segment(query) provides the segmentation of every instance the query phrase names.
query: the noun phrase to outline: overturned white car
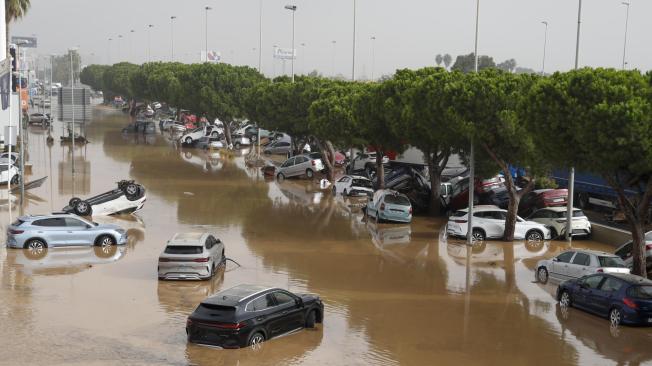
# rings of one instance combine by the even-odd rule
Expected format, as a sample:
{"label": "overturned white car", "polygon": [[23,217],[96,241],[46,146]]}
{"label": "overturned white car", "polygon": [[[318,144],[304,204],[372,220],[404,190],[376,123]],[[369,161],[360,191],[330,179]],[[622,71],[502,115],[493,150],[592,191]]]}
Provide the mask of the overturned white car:
{"label": "overturned white car", "polygon": [[141,209],[146,201],[145,188],[141,185],[136,183],[132,180],[123,180],[118,183],[118,188],[84,200],[74,197],[69,201],[69,205],[63,208],[64,212],[76,214],[80,216],[105,215],[112,215],[133,213]]}

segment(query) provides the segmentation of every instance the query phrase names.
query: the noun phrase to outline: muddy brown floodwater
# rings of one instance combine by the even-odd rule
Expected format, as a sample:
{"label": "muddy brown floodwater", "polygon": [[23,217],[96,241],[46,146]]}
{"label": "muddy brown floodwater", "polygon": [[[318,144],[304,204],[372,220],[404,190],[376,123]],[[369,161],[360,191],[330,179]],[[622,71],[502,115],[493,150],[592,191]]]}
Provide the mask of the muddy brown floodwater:
{"label": "muddy brown floodwater", "polygon": [[[606,320],[574,310],[562,313],[554,298],[555,284],[543,285],[533,282],[535,261],[569,248],[565,242],[526,243],[487,243],[471,248],[443,235],[443,221],[419,217],[410,225],[366,224],[355,204],[319,191],[317,184],[287,179],[284,183],[266,181],[256,169],[246,168],[242,155],[227,160],[216,154],[177,148],[166,135],[147,136],[121,135],[127,117],[117,111],[98,108],[86,131],[91,144],[75,149],[76,174],[73,185],[70,146],[59,146],[60,123],[54,129],[56,143],[48,148],[43,130],[30,128],[29,161],[34,165],[30,179],[49,176],[44,186],[29,192],[23,207],[24,213],[44,213],[61,209],[73,195],[85,197],[112,189],[120,178],[133,178],[147,187],[147,205],[135,216],[95,219],[104,222],[116,222],[129,230],[129,245],[104,252],[89,248],[52,249],[37,258],[22,250],[0,248],[0,360],[1,365],[148,365],[459,365],[588,364],[643,363],[652,361],[651,332],[648,328],[622,328],[613,332]],[[220,350],[188,344],[184,332],[186,317],[205,296],[241,283],[263,284],[319,294],[325,303],[324,325],[265,343],[261,350]],[[204,282],[158,282],[156,272],[158,255],[175,231],[212,230],[225,242],[227,256],[241,264],[241,268],[230,262],[213,280]],[[0,217],[3,233],[11,215],[13,219],[21,211],[3,190],[0,194]],[[577,241],[573,246],[610,249],[595,243]]]}

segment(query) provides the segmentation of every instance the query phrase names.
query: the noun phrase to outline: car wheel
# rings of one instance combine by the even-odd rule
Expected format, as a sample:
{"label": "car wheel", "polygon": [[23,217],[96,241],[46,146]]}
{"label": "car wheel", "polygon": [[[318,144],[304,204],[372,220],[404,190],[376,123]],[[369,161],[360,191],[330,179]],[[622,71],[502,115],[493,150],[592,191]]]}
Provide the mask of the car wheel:
{"label": "car wheel", "polygon": [[74,197],[69,200],[69,206],[74,209],[77,203],[81,201],[81,199],[76,197]]}
{"label": "car wheel", "polygon": [[217,138],[219,136],[218,132],[213,132],[212,134],[211,132],[211,137],[213,138]]}
{"label": "car wheel", "polygon": [[316,312],[315,310],[311,310],[308,314],[306,318],[305,328],[313,328],[315,327],[316,319]]}
{"label": "car wheel", "polygon": [[112,246],[116,244],[115,240],[109,235],[103,235],[99,237],[95,240],[95,245],[103,248]]}
{"label": "car wheel", "polygon": [[188,145],[192,144],[192,140],[193,141],[191,137],[188,137],[185,139],[185,143]]}
{"label": "car wheel", "polygon": [[526,234],[526,240],[529,241],[542,241],[544,237],[543,238],[543,234],[540,231],[536,230],[532,230],[527,233]]}
{"label": "car wheel", "polygon": [[473,241],[480,241],[480,242],[485,240],[486,236],[483,230],[476,228],[475,227],[472,231],[472,237]]}
{"label": "car wheel", "polygon": [[277,179],[280,183],[281,182],[285,180],[285,175],[282,173],[278,173],[277,175]]}
{"label": "car wheel", "polygon": [[47,244],[43,241],[39,239],[32,239],[25,243],[24,247],[25,251],[25,256],[29,259],[41,259],[46,256],[47,250]]}
{"label": "car wheel", "polygon": [[140,189],[138,185],[134,183],[130,183],[125,187],[124,192],[125,194],[129,200],[134,200],[138,198],[140,191]]}
{"label": "car wheel", "polygon": [[612,326],[617,326],[621,324],[622,319],[622,315],[620,309],[616,308],[613,308],[609,313],[609,319]]}
{"label": "car wheel", "polygon": [[239,142],[237,142],[234,144],[234,148],[236,149],[240,149],[241,145]]}
{"label": "car wheel", "polygon": [[15,185],[19,183],[20,179],[18,175],[17,174],[15,175],[11,178],[10,184]]}
{"label": "car wheel", "polygon": [[75,213],[79,216],[91,216],[92,212],[92,209],[90,205],[85,201],[79,200],[81,201],[77,202],[74,208]]}
{"label": "car wheel", "polygon": [[312,179],[314,177],[314,173],[311,169],[307,169],[306,171],[306,175],[308,179]]}
{"label": "car wheel", "polygon": [[572,300],[570,295],[568,291],[563,291],[560,297],[560,305],[563,307],[567,308],[572,306]]}
{"label": "car wheel", "polygon": [[248,342],[248,346],[252,347],[252,348],[256,349],[260,347],[261,343],[265,341],[265,336],[260,332],[256,332],[249,338]]}
{"label": "car wheel", "polygon": [[343,192],[343,196],[348,196],[348,191],[347,193],[346,188]]}
{"label": "car wheel", "polygon": [[558,238],[559,234],[558,234],[556,229],[555,228],[551,228],[550,230],[551,234],[551,239],[553,240]]}
{"label": "car wheel", "polygon": [[548,272],[546,268],[544,267],[540,267],[537,272],[537,278],[538,282],[543,283],[541,284],[546,284],[548,280]]}

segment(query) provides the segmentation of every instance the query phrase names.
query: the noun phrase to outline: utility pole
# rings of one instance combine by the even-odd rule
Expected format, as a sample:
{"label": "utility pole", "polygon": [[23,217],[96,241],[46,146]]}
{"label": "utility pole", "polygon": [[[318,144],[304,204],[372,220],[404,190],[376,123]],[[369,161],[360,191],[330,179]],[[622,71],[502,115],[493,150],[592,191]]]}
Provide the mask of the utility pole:
{"label": "utility pole", "polygon": [[[474,152],[474,140],[471,136],[470,157],[469,162],[470,166],[469,177],[469,189],[468,216],[467,245],[473,245],[473,222],[474,206],[475,172],[474,163],[475,165]],[[475,35],[474,58],[475,56],[474,69],[477,74],[479,70],[478,41],[479,29],[480,0],[476,0],[476,12]]]}
{"label": "utility pole", "polygon": [[[575,171],[575,167],[570,168],[568,183],[567,215],[566,230],[566,238],[570,244],[572,241],[572,222],[574,202],[574,193]],[[575,70],[577,70],[579,66],[579,56],[580,38],[581,22],[582,0],[579,0],[578,12],[577,31],[576,43],[575,62]]]}

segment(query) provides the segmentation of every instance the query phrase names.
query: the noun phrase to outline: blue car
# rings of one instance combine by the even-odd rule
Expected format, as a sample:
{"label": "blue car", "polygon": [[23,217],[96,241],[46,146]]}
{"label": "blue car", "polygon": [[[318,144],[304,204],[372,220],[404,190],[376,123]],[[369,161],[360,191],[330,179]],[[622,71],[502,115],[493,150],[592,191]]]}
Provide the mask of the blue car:
{"label": "blue car", "polygon": [[612,325],[626,324],[635,325],[652,325],[652,281],[630,274],[614,273],[610,274],[604,273],[599,273],[564,282],[557,288],[557,298],[562,307],[572,306],[604,317],[608,317]]}
{"label": "blue car", "polygon": [[374,193],[372,200],[368,201],[365,211],[369,218],[374,218],[376,222],[385,221],[405,223],[410,223],[412,218],[412,207],[410,201],[407,196],[395,191],[385,189],[387,190],[379,190]]}

